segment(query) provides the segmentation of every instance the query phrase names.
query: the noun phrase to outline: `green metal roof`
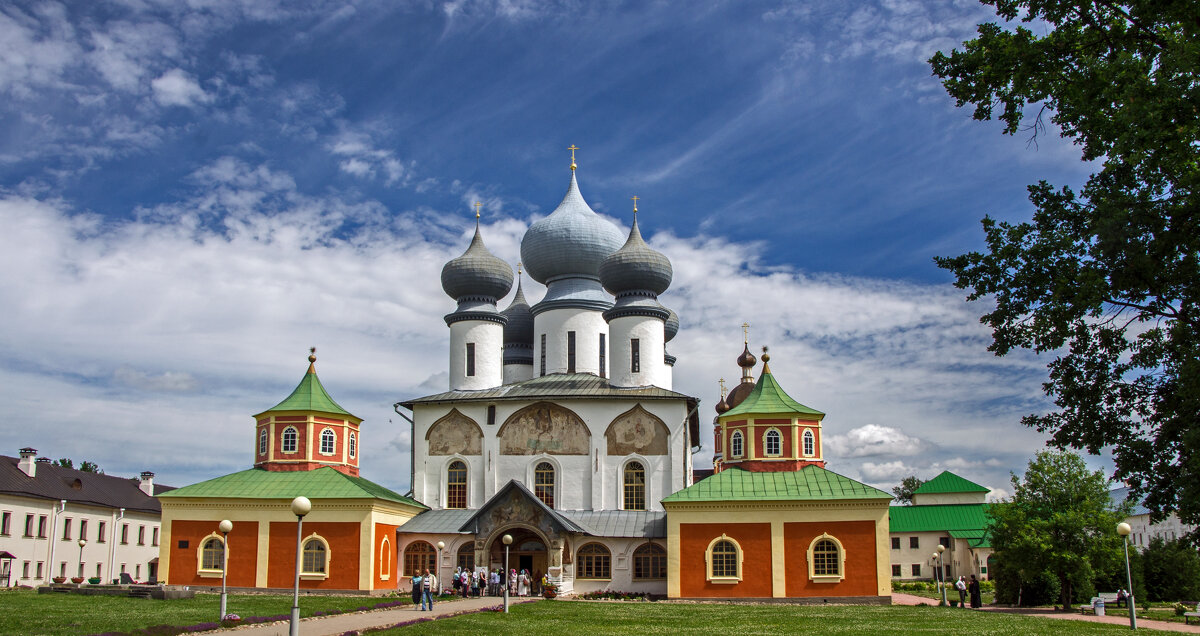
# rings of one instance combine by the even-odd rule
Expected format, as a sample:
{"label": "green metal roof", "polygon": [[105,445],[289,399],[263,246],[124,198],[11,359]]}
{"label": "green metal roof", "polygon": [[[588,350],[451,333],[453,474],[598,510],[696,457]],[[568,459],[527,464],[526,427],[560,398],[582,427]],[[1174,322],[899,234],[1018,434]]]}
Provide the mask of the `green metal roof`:
{"label": "green metal roof", "polygon": [[870,499],[891,499],[893,495],[815,465],[808,465],[797,471],[775,472],[751,472],[735,467],[728,468],[663,499],[663,503],[682,502],[759,500],[764,501],[804,501]]}
{"label": "green metal roof", "polygon": [[982,534],[989,526],[989,518],[986,513],[990,504],[947,504],[945,505],[925,505],[891,506],[889,510],[889,526],[891,532],[943,532],[968,531]]}
{"label": "green metal roof", "polygon": [[796,401],[786,394],[770,372],[769,368],[764,364],[764,370],[754,388],[742,402],[722,415],[723,419],[733,416],[757,414],[771,414],[796,413],[823,417],[824,413],[803,405]]}
{"label": "green metal roof", "polygon": [[290,411],[320,412],[347,416],[358,419],[338,405],[329,395],[316,374],[314,364],[310,363],[308,370],[294,391],[283,401],[259,415],[273,412]]}
{"label": "green metal roof", "polygon": [[991,490],[948,471],[943,471],[941,474],[924,483],[914,491],[914,494],[937,494],[952,493],[989,492]]}
{"label": "green metal roof", "polygon": [[170,491],[158,496],[171,498],[178,497],[252,499],[291,499],[298,496],[305,496],[312,500],[327,499],[380,499],[425,508],[422,504],[363,478],[348,476],[330,467],[324,467],[306,471],[276,472],[255,468],[227,475]]}
{"label": "green metal roof", "polygon": [[970,547],[981,547],[990,548],[990,533],[986,530],[952,530],[948,532],[952,537],[967,540]]}

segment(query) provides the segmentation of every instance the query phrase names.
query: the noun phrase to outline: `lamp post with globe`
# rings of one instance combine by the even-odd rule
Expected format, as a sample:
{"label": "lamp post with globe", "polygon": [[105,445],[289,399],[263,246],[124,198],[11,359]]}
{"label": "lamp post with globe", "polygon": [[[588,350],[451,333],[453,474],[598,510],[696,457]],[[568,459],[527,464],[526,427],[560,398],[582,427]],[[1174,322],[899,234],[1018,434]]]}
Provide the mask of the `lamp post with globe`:
{"label": "lamp post with globe", "polygon": [[1117,532],[1122,538],[1123,544],[1127,577],[1128,593],[1126,601],[1129,610],[1130,626],[1133,630],[1137,630],[1136,615],[1136,609],[1134,599],[1134,591],[1132,583],[1128,549],[1131,527],[1128,523],[1122,522],[1117,525]]}
{"label": "lamp post with globe", "polygon": [[502,575],[502,582],[504,586],[504,613],[509,613],[509,550],[510,546],[514,539],[509,533],[502,536],[502,541],[505,547],[505,560],[504,571]]}
{"label": "lamp post with globe", "polygon": [[225,519],[219,523],[219,531],[223,534],[222,553],[222,589],[220,599],[220,620],[224,620],[227,614],[227,594],[226,581],[228,562],[228,535],[232,528],[232,521]]}
{"label": "lamp post with globe", "polygon": [[79,568],[78,576],[82,578],[84,574],[83,557],[83,550],[87,543],[87,539],[81,538],[77,541],[80,549]]}
{"label": "lamp post with globe", "polygon": [[945,546],[939,543],[936,549],[937,551],[935,555],[937,557],[938,565],[937,576],[941,593],[941,606],[948,606],[945,582],[944,579],[944,568],[942,555],[946,548]]}
{"label": "lamp post with globe", "polygon": [[436,545],[437,553],[435,563],[435,578],[439,589],[434,589],[430,591],[434,598],[440,596],[441,588],[443,583],[440,570],[442,561],[441,554],[445,547],[445,541],[439,541]]}
{"label": "lamp post with globe", "polygon": [[297,534],[293,605],[290,620],[289,636],[299,636],[299,618],[298,595],[301,566],[302,550],[302,527],[303,517],[311,511],[312,505],[309,499],[298,495],[290,504],[291,512],[297,516]]}

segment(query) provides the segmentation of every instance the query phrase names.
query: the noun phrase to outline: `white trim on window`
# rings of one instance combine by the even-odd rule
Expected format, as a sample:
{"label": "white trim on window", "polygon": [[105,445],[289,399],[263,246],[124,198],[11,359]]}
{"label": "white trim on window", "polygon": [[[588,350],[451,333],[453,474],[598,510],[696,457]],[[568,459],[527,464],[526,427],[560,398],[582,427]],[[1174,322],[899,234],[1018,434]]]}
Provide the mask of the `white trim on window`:
{"label": "white trim on window", "polygon": [[318,450],[319,454],[326,456],[331,456],[335,454],[337,437],[332,427],[326,427],[320,432],[319,439],[319,445]]}
{"label": "white trim on window", "polygon": [[[315,533],[312,533],[302,541],[302,553],[300,578],[304,580],[324,580],[328,578],[330,570],[331,552],[328,541],[323,537]],[[314,541],[321,543],[324,549],[324,556],[323,571],[308,571],[304,569],[306,558],[307,549],[309,544]]]}
{"label": "white trim on window", "polygon": [[[289,425],[282,430],[280,452],[286,454],[294,454],[298,452],[298,440],[299,438],[298,429],[294,426]],[[290,451],[289,448],[289,440],[290,442]],[[290,441],[289,439],[290,432]]]}
{"label": "white trim on window", "polygon": [[[725,584],[736,584],[742,581],[744,569],[743,565],[744,553],[739,543],[734,539],[724,534],[711,540],[705,551],[706,572],[707,580],[712,583]],[[713,569],[713,550],[721,542],[727,542],[732,545],[736,552],[736,576],[714,576]]]}
{"label": "white trim on window", "polygon": [[745,445],[743,433],[739,430],[735,430],[730,435],[730,452],[731,458],[742,458],[745,454]]}
{"label": "white trim on window", "polygon": [[[810,581],[817,583],[839,583],[845,578],[845,563],[846,553],[843,545],[835,536],[824,533],[813,539],[807,550],[808,573]],[[825,574],[819,575],[815,574],[814,550],[819,543],[827,539],[838,548],[836,562],[838,570],[836,574]]]}
{"label": "white trim on window", "polygon": [[205,550],[210,541],[214,540],[222,547],[222,566],[227,566],[227,553],[224,549],[225,544],[222,535],[216,532],[213,532],[199,540],[196,551],[197,567],[197,576],[204,578],[220,578],[224,570],[224,567],[214,568],[205,568]]}
{"label": "white trim on window", "polygon": [[[782,433],[777,427],[770,427],[763,434],[763,449],[765,457],[782,457]],[[772,433],[774,436],[775,448],[773,452],[771,449],[771,439]]]}
{"label": "white trim on window", "polygon": [[816,448],[815,443],[815,436],[811,428],[807,428],[803,430],[802,439],[802,449],[804,457],[810,457],[815,456],[815,452]]}

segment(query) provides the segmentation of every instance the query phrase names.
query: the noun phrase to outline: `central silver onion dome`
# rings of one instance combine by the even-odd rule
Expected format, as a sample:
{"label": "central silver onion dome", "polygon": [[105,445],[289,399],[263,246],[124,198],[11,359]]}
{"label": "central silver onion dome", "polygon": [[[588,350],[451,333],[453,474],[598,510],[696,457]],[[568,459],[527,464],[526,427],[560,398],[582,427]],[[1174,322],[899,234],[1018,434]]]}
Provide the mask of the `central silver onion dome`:
{"label": "central silver onion dome", "polygon": [[621,246],[622,238],[618,229],[611,223],[598,216],[588,205],[580,193],[573,170],[569,189],[557,208],[548,216],[534,223],[524,235],[521,246],[521,256],[527,272],[534,280],[548,285],[555,279],[567,277],[597,278],[601,262]]}
{"label": "central silver onion dome", "polygon": [[500,312],[507,320],[503,333],[503,364],[533,364],[534,319],[531,310],[523,293],[522,285],[519,281],[516,294],[508,307]]}
{"label": "central silver onion dome", "polygon": [[642,238],[638,224],[635,211],[635,215],[628,239],[621,248],[604,259],[600,265],[599,272],[601,283],[609,292],[619,297],[622,293],[641,291],[649,292],[656,296],[666,291],[672,280],[673,272],[671,264],[667,257],[649,247]]}
{"label": "central silver onion dome", "polygon": [[442,286],[446,294],[460,302],[465,298],[476,297],[480,300],[489,299],[492,304],[507,294],[513,285],[514,277],[511,267],[501,259],[492,254],[485,246],[477,223],[475,234],[469,247],[463,254],[445,264],[441,273]]}

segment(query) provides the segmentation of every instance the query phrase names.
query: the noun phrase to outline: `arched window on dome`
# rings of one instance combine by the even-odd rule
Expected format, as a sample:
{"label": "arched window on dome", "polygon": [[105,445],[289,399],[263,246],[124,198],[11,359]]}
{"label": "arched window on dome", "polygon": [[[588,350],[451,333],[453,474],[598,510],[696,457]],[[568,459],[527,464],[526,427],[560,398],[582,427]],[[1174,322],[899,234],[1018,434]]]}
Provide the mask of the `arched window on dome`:
{"label": "arched window on dome", "polygon": [[321,432],[320,439],[320,453],[324,455],[330,455],[334,454],[336,446],[336,437],[334,432],[331,428],[326,428]]}
{"label": "arched window on dome", "polygon": [[743,447],[743,436],[741,431],[734,431],[730,437],[730,447],[731,457],[736,458],[742,457],[744,448]]}
{"label": "arched window on dome", "polygon": [[352,459],[356,458],[357,452],[357,436],[355,432],[350,432],[348,439],[348,453],[350,458]]}
{"label": "arched window on dome", "polygon": [[764,436],[764,450],[766,455],[770,457],[781,456],[781,436],[779,431],[775,429],[769,429]]}
{"label": "arched window on dome", "polygon": [[447,475],[447,491],[446,509],[465,509],[467,505],[467,467],[464,461],[456,460],[449,464]]}
{"label": "arched window on dome", "polygon": [[285,428],[282,434],[282,438],[281,451],[285,453],[293,453],[297,452],[298,433],[295,427],[290,426]]}
{"label": "arched window on dome", "polygon": [[258,455],[266,455],[268,446],[268,430],[265,426],[260,429],[258,444]]}
{"label": "arched window on dome", "polygon": [[811,429],[806,429],[803,434],[802,441],[803,439],[803,452],[805,456],[813,456],[815,453],[815,437]]}
{"label": "arched window on dome", "polygon": [[534,494],[550,508],[554,508],[555,472],[554,466],[548,462],[541,462],[535,467],[534,476]]}
{"label": "arched window on dome", "polygon": [[646,510],[646,478],[644,465],[637,461],[632,461],[625,465],[623,476],[623,494],[622,509],[627,510]]}

